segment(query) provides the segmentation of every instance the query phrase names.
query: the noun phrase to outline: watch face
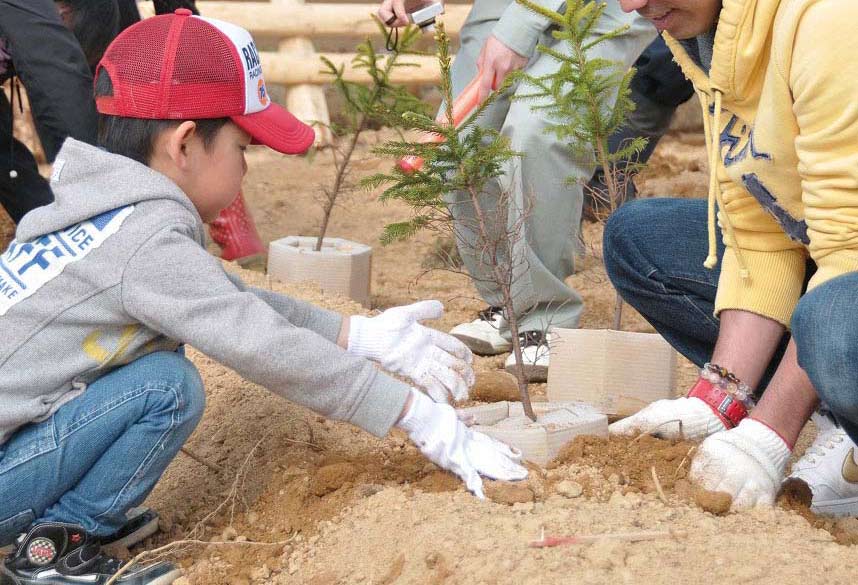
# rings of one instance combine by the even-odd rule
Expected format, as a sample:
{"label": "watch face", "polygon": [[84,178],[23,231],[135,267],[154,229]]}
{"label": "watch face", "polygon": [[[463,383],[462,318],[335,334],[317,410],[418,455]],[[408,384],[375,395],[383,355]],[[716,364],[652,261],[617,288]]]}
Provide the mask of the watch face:
{"label": "watch face", "polygon": [[56,546],[52,540],[40,537],[32,540],[27,547],[27,558],[30,563],[37,566],[44,566],[49,564],[55,559],[57,552]]}

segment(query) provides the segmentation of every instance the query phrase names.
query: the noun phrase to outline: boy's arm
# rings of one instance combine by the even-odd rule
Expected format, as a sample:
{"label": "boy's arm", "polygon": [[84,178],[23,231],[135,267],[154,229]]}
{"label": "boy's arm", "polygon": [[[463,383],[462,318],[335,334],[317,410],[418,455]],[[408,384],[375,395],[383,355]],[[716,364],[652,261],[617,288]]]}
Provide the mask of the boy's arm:
{"label": "boy's arm", "polygon": [[255,294],[241,291],[227,276],[219,261],[205,251],[179,226],[171,226],[162,230],[141,247],[127,263],[122,283],[122,298],[128,314],[148,327],[178,341],[191,344],[205,354],[235,370],[244,377],[327,417],[350,422],[378,436],[383,436],[398,419],[409,395],[410,387],[380,372],[367,360],[353,356],[319,334],[297,326]]}
{"label": "boy's arm", "polygon": [[297,326],[311,330],[328,340],[335,343],[342,328],[343,316],[335,312],[327,310],[307,302],[272,291],[250,286],[243,282],[239,276],[226,271],[227,276],[240,291],[252,293],[263,301],[291,323]]}

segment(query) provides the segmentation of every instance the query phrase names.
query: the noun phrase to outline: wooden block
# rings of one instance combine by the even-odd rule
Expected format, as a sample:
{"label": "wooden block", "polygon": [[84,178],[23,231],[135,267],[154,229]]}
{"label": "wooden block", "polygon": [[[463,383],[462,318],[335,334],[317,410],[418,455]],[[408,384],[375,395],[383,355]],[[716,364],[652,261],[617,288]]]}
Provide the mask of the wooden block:
{"label": "wooden block", "polygon": [[346,296],[367,307],[370,305],[370,289],[372,249],[366,245],[338,238],[325,238],[321,251],[317,252],[313,250],[316,241],[316,237],[289,236],[271,242],[269,246],[268,273],[271,277],[284,282],[292,282],[313,281],[318,283],[324,291],[337,293]]}
{"label": "wooden block", "polygon": [[586,434],[603,436],[607,434],[607,417],[597,412],[593,407],[579,402],[543,403],[534,403],[533,407],[537,417],[536,423],[526,417],[520,402],[507,402],[460,409],[463,414],[475,416],[478,423],[471,428],[521,450],[525,459],[543,466],[558,454],[561,449],[576,436]]}
{"label": "wooden block", "polygon": [[550,401],[578,400],[591,404],[604,414],[629,416],[655,400],[672,397],[675,380],[676,352],[660,335],[609,330],[559,329],[552,329],[551,343],[551,359],[549,368],[547,395]]}

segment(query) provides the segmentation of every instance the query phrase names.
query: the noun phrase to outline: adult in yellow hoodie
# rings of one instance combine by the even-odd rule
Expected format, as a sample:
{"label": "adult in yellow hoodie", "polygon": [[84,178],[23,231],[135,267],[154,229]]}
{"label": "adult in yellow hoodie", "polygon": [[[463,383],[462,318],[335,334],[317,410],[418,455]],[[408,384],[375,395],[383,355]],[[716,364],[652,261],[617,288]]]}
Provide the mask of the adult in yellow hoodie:
{"label": "adult in yellow hoodie", "polygon": [[[692,466],[692,477],[707,488],[732,494],[734,509],[774,502],[794,441],[821,398],[840,425],[819,420],[824,430],[808,455],[793,467],[793,476],[810,484],[816,510],[839,515],[858,514],[858,466],[853,458],[858,429],[858,312],[852,308],[858,287],[858,58],[858,4],[852,0],[619,0],[624,10],[635,10],[659,27],[686,76],[690,78],[703,106],[710,175],[708,200],[643,200],[623,207],[606,226],[604,243],[607,270],[619,292],[681,352],[702,367],[700,379],[685,398],[658,402],[611,428],[616,433],[647,431],[705,439]],[[765,394],[748,417],[754,398],[765,388]]]}

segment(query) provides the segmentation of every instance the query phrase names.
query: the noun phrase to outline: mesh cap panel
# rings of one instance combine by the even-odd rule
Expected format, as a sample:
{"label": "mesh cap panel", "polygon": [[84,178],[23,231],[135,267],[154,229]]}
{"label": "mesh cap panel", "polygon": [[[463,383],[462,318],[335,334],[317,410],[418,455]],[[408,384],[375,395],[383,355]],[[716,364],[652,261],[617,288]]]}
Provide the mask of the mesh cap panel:
{"label": "mesh cap panel", "polygon": [[109,47],[103,58],[103,62],[110,64],[109,74],[114,85],[114,94],[123,94],[124,108],[132,111],[136,117],[154,117],[158,111],[158,104],[161,91],[160,82],[167,38],[171,23],[169,19],[153,18],[140,23],[141,30],[136,34],[120,34]]}
{"label": "mesh cap panel", "polygon": [[[237,67],[235,49],[222,34],[204,21],[194,18],[187,18],[180,33],[167,101],[168,117],[188,119],[240,115],[244,113],[244,71]],[[213,117],[211,104],[218,104],[220,111]]]}

